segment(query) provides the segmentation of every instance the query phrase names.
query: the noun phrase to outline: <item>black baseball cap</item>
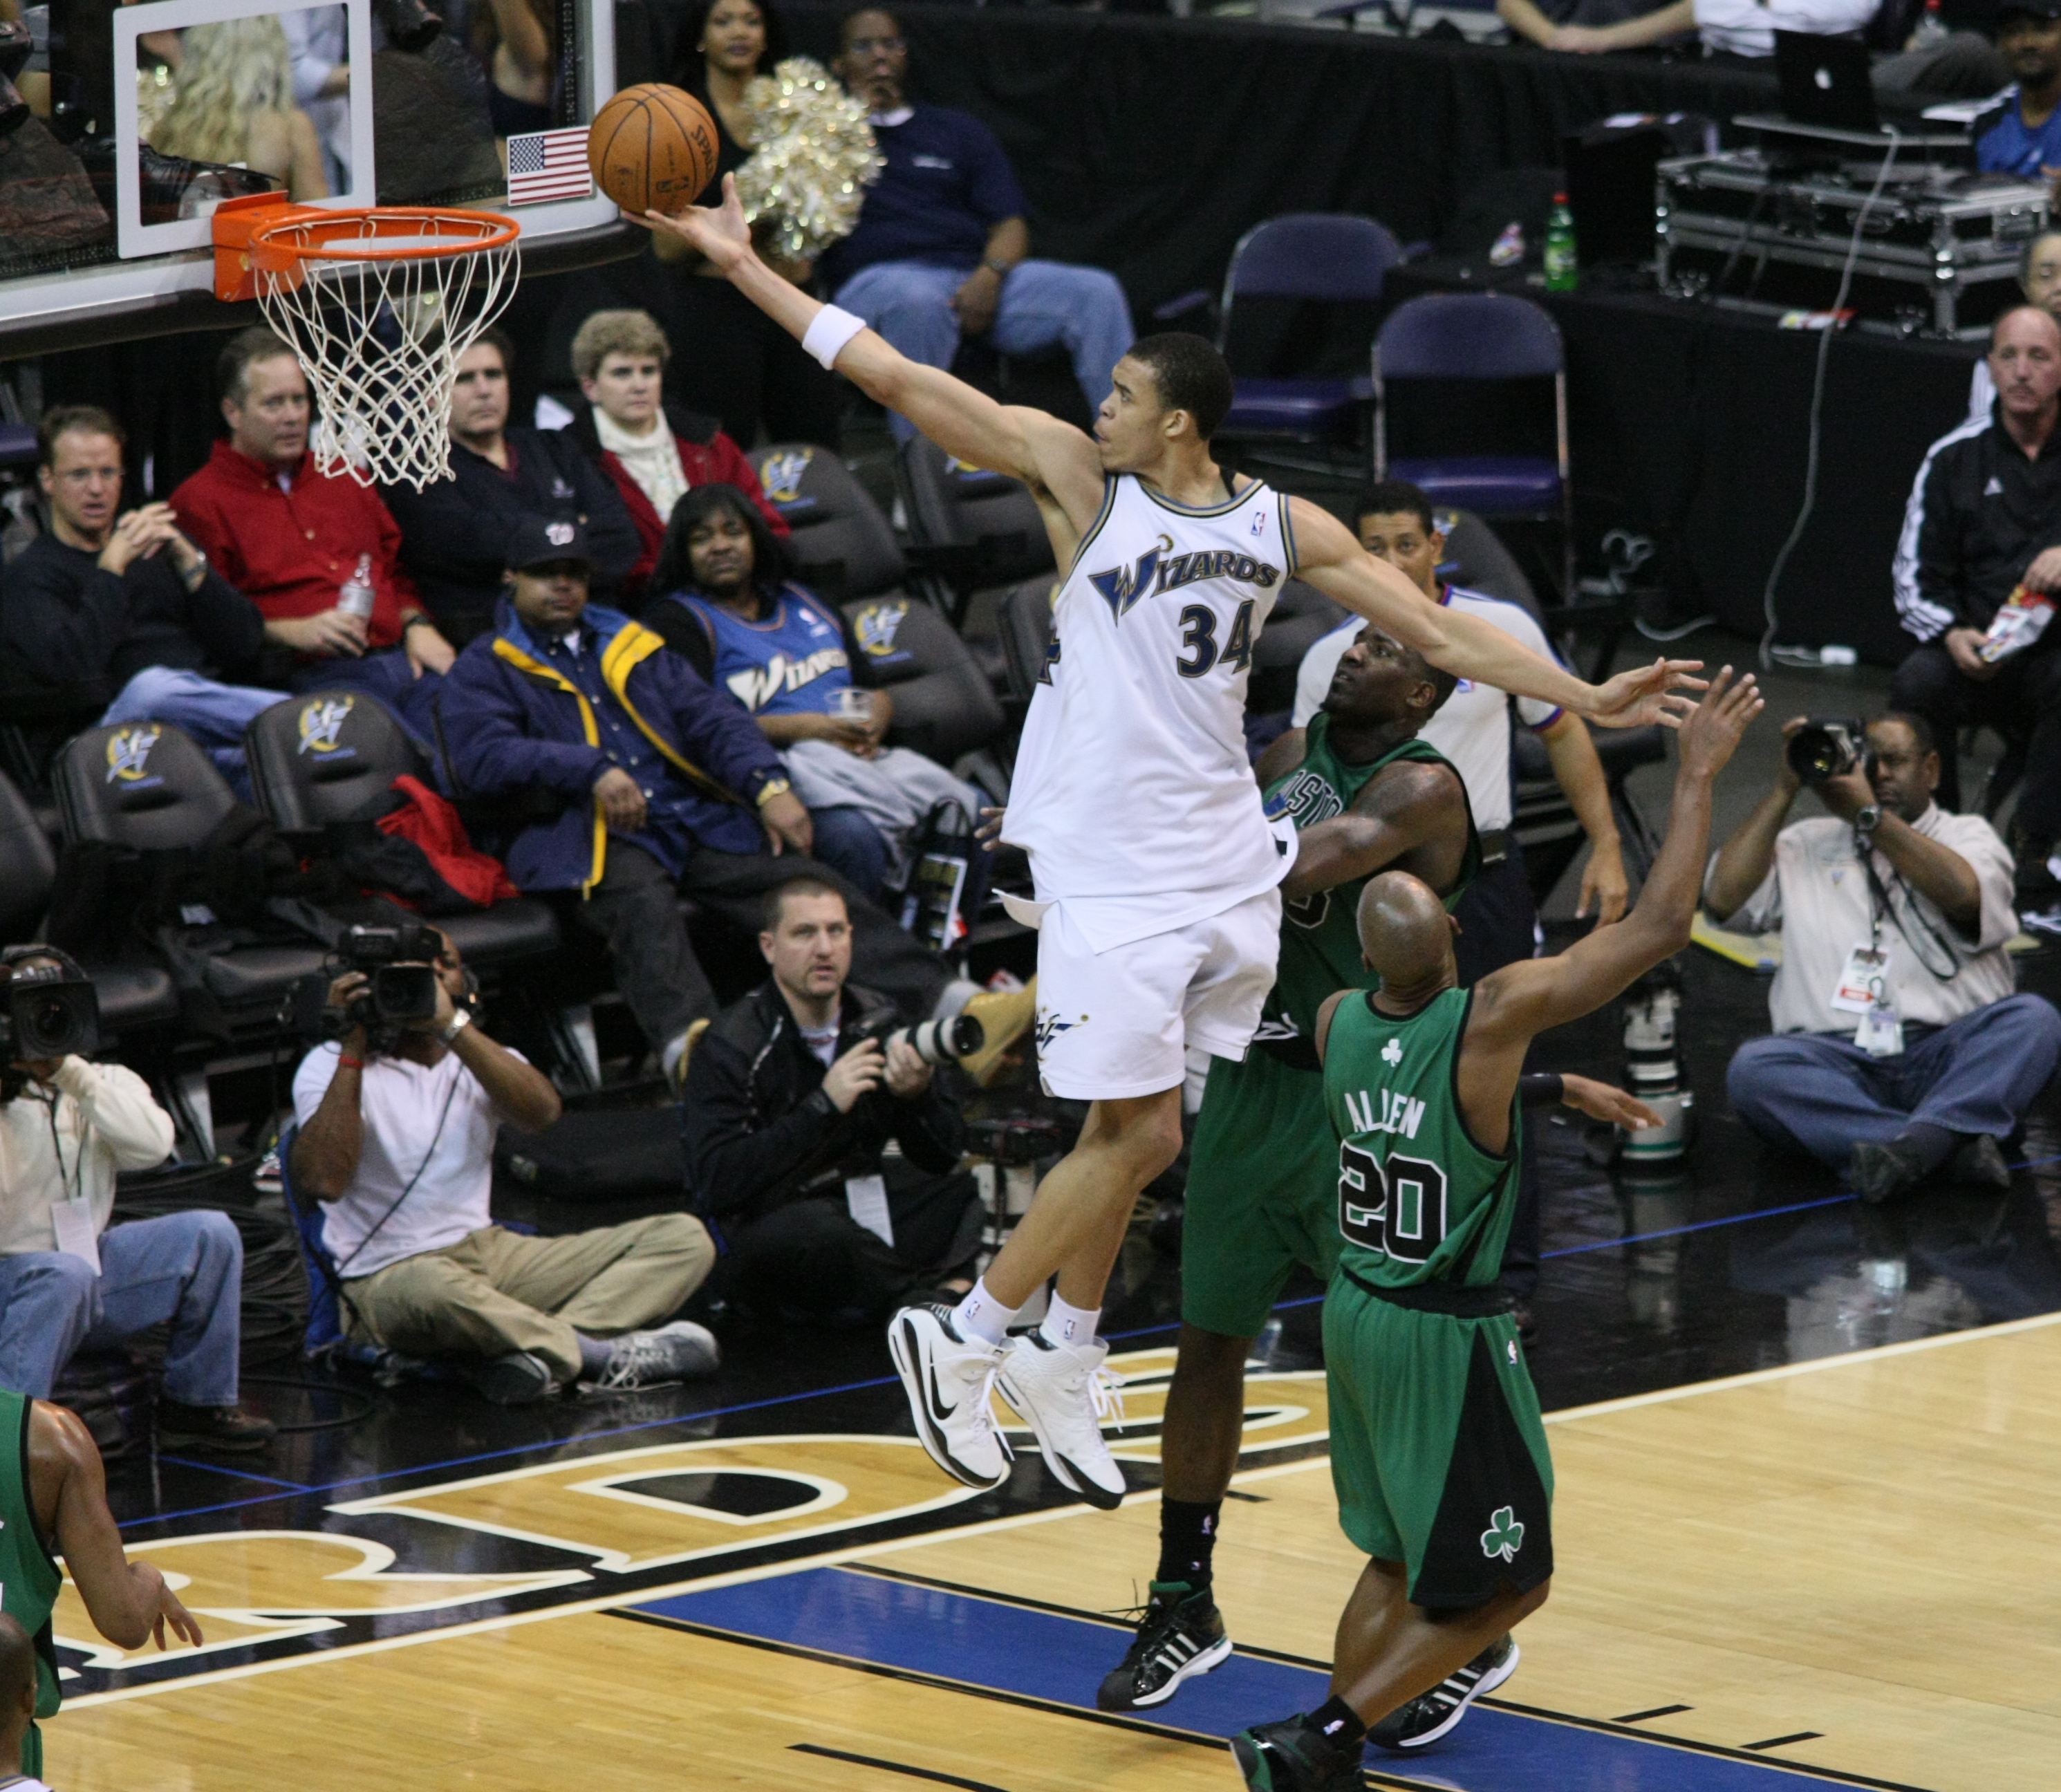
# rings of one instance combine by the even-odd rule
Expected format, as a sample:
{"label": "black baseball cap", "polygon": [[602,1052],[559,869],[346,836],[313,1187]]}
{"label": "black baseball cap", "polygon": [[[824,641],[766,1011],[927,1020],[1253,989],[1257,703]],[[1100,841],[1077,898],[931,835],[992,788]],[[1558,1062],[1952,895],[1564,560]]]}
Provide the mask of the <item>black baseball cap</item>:
{"label": "black baseball cap", "polygon": [[506,564],[510,570],[518,571],[543,564],[571,562],[591,567],[591,556],[584,526],[576,519],[552,518],[532,515],[522,517],[513,528],[507,550]]}

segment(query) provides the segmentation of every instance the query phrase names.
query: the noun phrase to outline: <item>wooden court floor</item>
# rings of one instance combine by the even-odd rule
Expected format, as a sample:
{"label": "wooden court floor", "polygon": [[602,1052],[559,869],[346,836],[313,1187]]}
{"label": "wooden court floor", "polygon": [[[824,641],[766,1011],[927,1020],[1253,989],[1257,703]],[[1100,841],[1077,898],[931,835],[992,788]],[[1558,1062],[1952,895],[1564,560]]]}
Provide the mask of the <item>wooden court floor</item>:
{"label": "wooden court floor", "polygon": [[[1255,1377],[1247,1455],[1219,1552],[1219,1594],[1238,1639],[1261,1654],[1191,1686],[1145,1725],[1103,1721],[1091,1709],[1095,1678],[1121,1654],[1122,1634],[1095,1616],[1131,1604],[1154,1566],[1157,1496],[1139,1494],[1114,1515],[1069,1508],[826,1554],[769,1574],[719,1576],[526,1614],[74,1701],[46,1730],[49,1779],[62,1792],[327,1792],[365,1787],[534,1789],[789,1786],[882,1792],[945,1783],[983,1792],[1235,1786],[1222,1734],[1303,1703],[1359,1559],[1336,1528],[1323,1458],[1267,1462],[1266,1448],[1322,1431],[1322,1380]],[[1940,1792],[2051,1792],[2061,1771],[2061,1314],[1552,1415],[1558,1572],[1550,1605],[1523,1629],[1520,1673],[1439,1752],[1375,1766],[1375,1783],[1497,1792],[1884,1785]],[[462,1496],[491,1505],[530,1498],[519,1481]],[[1159,1351],[1130,1359],[1148,1380],[1167,1365]],[[504,1503],[494,1522],[522,1533],[522,1513]]]}

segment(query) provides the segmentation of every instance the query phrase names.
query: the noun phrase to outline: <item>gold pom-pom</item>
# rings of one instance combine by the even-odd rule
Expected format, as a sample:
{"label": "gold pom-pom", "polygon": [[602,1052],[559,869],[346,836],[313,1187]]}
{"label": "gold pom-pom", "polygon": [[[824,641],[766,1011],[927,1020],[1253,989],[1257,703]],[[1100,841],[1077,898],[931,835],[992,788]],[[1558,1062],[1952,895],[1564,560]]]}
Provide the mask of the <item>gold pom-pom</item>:
{"label": "gold pom-pom", "polygon": [[763,247],[785,260],[810,260],[854,229],[863,201],[863,189],[877,180],[885,161],[876,148],[866,105],[848,94],[813,58],[792,56],[749,84],[743,102],[755,151],[735,176],[740,199]]}

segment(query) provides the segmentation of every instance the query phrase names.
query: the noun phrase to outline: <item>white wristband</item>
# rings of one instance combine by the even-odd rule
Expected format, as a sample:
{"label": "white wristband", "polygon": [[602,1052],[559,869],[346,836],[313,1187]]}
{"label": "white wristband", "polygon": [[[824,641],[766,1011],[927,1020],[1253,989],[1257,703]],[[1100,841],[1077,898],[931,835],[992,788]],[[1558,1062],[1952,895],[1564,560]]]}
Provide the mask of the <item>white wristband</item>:
{"label": "white wristband", "polygon": [[801,342],[803,348],[826,370],[832,370],[838,354],[866,326],[863,319],[831,305],[825,305],[811,322]]}

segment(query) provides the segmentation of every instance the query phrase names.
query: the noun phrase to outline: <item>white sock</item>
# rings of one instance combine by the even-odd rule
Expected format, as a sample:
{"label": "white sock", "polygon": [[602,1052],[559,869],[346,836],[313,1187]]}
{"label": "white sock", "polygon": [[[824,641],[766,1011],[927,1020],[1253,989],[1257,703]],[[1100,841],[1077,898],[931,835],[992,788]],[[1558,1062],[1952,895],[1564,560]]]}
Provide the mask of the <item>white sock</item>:
{"label": "white sock", "polygon": [[1100,1315],[1100,1309],[1086,1310],[1071,1306],[1055,1292],[1052,1296],[1049,1310],[1040,1327],[1040,1335],[1054,1346],[1085,1347],[1094,1341]]}
{"label": "white sock", "polygon": [[962,1337],[977,1338],[990,1345],[999,1345],[1004,1338],[1010,1325],[1016,1319],[1019,1309],[1005,1306],[988,1290],[983,1278],[964,1296],[952,1313],[952,1325]]}

